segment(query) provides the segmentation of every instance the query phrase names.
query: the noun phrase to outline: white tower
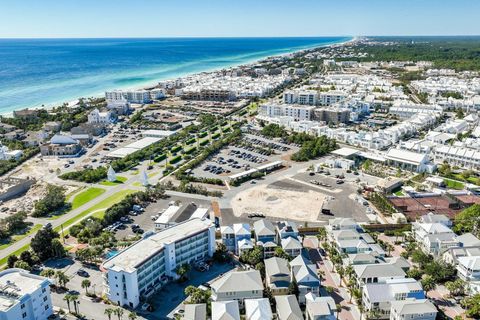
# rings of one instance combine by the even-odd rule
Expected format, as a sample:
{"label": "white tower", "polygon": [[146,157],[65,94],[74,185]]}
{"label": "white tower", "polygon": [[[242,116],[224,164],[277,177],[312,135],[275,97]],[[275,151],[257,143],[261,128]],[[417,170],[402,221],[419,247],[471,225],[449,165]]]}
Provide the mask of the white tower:
{"label": "white tower", "polygon": [[114,170],[112,167],[113,166],[110,166],[107,173],[107,180],[111,182],[115,182],[117,180],[115,171]]}

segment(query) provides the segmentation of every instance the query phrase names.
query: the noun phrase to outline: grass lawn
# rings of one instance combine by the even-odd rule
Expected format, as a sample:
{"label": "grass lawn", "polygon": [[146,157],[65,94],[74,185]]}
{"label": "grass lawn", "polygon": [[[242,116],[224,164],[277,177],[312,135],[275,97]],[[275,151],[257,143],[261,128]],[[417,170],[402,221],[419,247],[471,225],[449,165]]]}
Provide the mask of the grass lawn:
{"label": "grass lawn", "polygon": [[101,185],[108,186],[115,186],[119,184],[123,184],[127,179],[126,177],[117,176],[116,179],[117,177],[116,181],[112,182],[111,182],[107,180],[100,182]]}
{"label": "grass lawn", "polygon": [[[127,189],[128,190],[123,190],[118,192],[110,197],[105,199],[97,204],[84,211],[77,215],[71,218],[62,224],[64,229],[78,222],[88,215],[93,212],[99,212],[104,211],[110,207],[114,204],[119,202],[125,198],[129,194],[136,192],[135,190],[131,190]],[[57,226],[54,230],[60,233],[61,229],[61,226]]]}
{"label": "grass lawn", "polygon": [[[30,244],[28,244],[24,246],[12,253],[11,255],[17,255],[17,256],[21,254],[22,252],[26,251],[30,248]],[[0,259],[0,266],[4,266],[7,262],[8,260],[8,256],[7,256],[2,259]]]}
{"label": "grass lawn", "polygon": [[71,198],[73,196],[83,189],[84,189],[84,187],[81,187],[77,188],[71,192],[67,194],[66,195],[66,201],[69,201]]}
{"label": "grass lawn", "polygon": [[77,208],[81,206],[99,196],[105,192],[106,190],[102,188],[98,188],[92,187],[78,194],[73,198],[72,205],[72,210]]}
{"label": "grass lawn", "polygon": [[402,190],[398,190],[393,193],[397,196],[404,196],[404,194]]}
{"label": "grass lawn", "polygon": [[444,182],[448,188],[458,190],[463,190],[464,188],[464,184],[461,182],[453,180],[448,179],[444,179]]}
{"label": "grass lawn", "polygon": [[28,230],[25,234],[15,235],[11,237],[11,241],[8,243],[1,245],[0,246],[0,250],[2,250],[8,247],[14,243],[21,240],[26,237],[34,233],[39,230],[43,226],[40,224],[36,224]]}

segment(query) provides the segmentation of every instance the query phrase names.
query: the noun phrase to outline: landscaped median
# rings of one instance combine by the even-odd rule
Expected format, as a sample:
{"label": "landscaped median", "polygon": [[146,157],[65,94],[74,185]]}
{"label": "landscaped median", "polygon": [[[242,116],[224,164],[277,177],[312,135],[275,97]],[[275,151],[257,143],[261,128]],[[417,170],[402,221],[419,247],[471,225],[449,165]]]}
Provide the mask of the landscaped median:
{"label": "landscaped median", "polygon": [[127,179],[126,177],[118,176],[116,177],[116,181],[111,181],[105,180],[99,183],[100,184],[106,186],[115,186],[119,184],[123,184]]}
{"label": "landscaped median", "polygon": [[66,235],[65,229],[69,228],[72,225],[78,222],[88,215],[93,213],[93,216],[97,217],[101,217],[109,207],[116,203],[120,202],[122,200],[129,194],[136,192],[135,190],[131,190],[127,189],[128,190],[123,190],[116,193],[110,197],[105,199],[97,204],[84,211],[77,215],[64,222],[61,226],[54,228],[55,231],[60,232],[62,231],[62,225]]}

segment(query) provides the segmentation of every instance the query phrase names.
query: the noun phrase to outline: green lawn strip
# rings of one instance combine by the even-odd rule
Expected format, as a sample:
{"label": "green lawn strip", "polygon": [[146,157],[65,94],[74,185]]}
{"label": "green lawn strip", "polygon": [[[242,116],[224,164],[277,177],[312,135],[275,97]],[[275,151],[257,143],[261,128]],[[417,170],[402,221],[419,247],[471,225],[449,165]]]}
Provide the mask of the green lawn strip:
{"label": "green lawn strip", "polygon": [[86,187],[80,187],[78,188],[77,188],[66,195],[66,201],[69,201],[71,198],[73,196],[80,192],[81,190],[85,188]]}
{"label": "green lawn strip", "polygon": [[[136,192],[135,190],[131,190],[127,189],[128,190],[123,190],[118,192],[110,197],[105,199],[97,204],[75,216],[63,223],[63,228],[64,230],[68,227],[76,223],[81,220],[86,216],[95,211],[102,209],[107,209],[114,204],[119,202],[125,198],[129,194]],[[61,233],[61,226],[57,226],[54,230]]]}
{"label": "green lawn strip", "polygon": [[0,246],[0,250],[6,249],[8,247],[14,243],[21,240],[26,237],[34,233],[39,230],[43,226],[40,224],[36,224],[31,228],[24,234],[16,235],[12,236],[11,241],[8,243],[1,245]]}
{"label": "green lawn strip", "polygon": [[459,190],[465,189],[464,188],[464,184],[461,182],[449,179],[444,179],[444,182],[448,188]]}
{"label": "green lawn strip", "polygon": [[7,262],[9,256],[12,255],[17,255],[17,256],[21,254],[22,252],[26,251],[30,248],[30,244],[26,244],[28,245],[25,245],[19,249],[15,251],[9,255],[0,260],[0,266],[2,266],[3,267]]}
{"label": "green lawn strip", "polygon": [[112,182],[107,180],[100,182],[99,184],[106,186],[115,186],[119,184],[123,184],[128,179],[125,177],[117,176],[115,181]]}
{"label": "green lawn strip", "polygon": [[98,188],[92,187],[78,194],[73,198],[72,205],[72,210],[77,208],[83,205],[99,196],[105,192],[106,190],[102,188]]}

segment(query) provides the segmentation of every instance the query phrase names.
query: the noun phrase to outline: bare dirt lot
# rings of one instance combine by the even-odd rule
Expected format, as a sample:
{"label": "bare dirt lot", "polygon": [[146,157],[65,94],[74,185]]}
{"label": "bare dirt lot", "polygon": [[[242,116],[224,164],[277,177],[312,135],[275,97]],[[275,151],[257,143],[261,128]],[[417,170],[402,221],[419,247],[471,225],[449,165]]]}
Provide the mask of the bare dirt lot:
{"label": "bare dirt lot", "polygon": [[238,217],[246,213],[257,212],[262,213],[269,217],[284,219],[303,221],[316,221],[325,198],[325,194],[316,191],[310,190],[303,192],[270,188],[266,185],[259,185],[241,192],[230,202],[233,210],[234,215]]}

